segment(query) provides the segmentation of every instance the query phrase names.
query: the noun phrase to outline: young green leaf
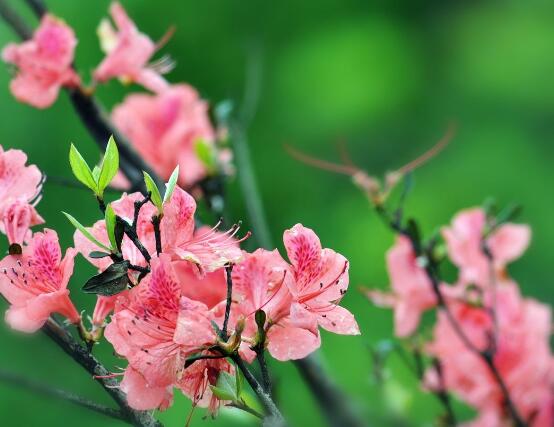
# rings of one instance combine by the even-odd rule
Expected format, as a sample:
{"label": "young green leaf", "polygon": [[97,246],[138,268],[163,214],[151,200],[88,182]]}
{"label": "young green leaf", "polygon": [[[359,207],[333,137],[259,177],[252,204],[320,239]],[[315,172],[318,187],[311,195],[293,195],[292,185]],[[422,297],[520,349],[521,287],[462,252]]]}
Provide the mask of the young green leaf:
{"label": "young green leaf", "polygon": [[194,146],[196,155],[204,165],[209,173],[214,173],[217,169],[217,163],[214,148],[212,145],[201,139],[196,141]]}
{"label": "young green leaf", "polygon": [[239,400],[239,394],[238,394],[236,377],[228,373],[229,372],[221,371],[217,380],[216,386],[210,386],[211,389],[214,395],[220,399],[224,400],[237,401]]}
{"label": "young green leaf", "polygon": [[166,188],[163,200],[164,203],[168,201],[171,197],[177,182],[179,175],[179,165],[177,165],[166,184]]}
{"label": "young green leaf", "polygon": [[160,214],[163,212],[163,205],[161,195],[158,188],[156,184],[152,178],[147,172],[143,172],[144,176],[144,180],[146,185],[147,190],[151,195],[151,200],[153,204],[157,207]]}
{"label": "young green leaf", "polygon": [[116,217],[115,213],[110,203],[108,205],[105,212],[105,220],[106,228],[111,247],[114,252],[118,250],[117,240],[115,235]]}
{"label": "young green leaf", "polygon": [[62,212],[68,219],[86,238],[99,247],[106,251],[110,252],[110,248],[109,248],[105,245],[99,241],[81,224],[72,216],[66,212]]}
{"label": "young green leaf", "polygon": [[100,166],[100,170],[98,178],[98,189],[101,197],[105,189],[110,183],[116,174],[119,168],[119,155],[118,151],[117,146],[112,135],[108,142],[104,156],[102,162]]}
{"label": "young green leaf", "polygon": [[76,148],[72,143],[71,145],[69,155],[69,159],[71,168],[73,173],[78,180],[88,188],[97,194],[97,185],[89,166]]}

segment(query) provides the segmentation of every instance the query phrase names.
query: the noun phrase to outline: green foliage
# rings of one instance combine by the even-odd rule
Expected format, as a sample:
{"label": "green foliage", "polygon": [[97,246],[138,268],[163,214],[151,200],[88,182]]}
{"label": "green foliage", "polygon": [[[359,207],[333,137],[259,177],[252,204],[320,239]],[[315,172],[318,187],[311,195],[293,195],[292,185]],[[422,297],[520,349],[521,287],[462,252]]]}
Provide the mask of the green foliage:
{"label": "green foliage", "polygon": [[100,168],[99,175],[97,179],[97,185],[99,196],[102,197],[105,189],[110,184],[112,180],[116,175],[119,168],[119,155],[116,143],[113,137],[111,135],[106,148],[105,154],[101,163]]}
{"label": "green foliage", "polygon": [[119,153],[115,142],[112,135],[108,142],[105,153],[100,166],[95,166],[92,171],[87,163],[75,146],[71,144],[69,155],[70,164],[72,171],[75,176],[81,183],[94,192],[99,199],[103,199],[105,190],[117,173],[119,166]]}
{"label": "green foliage", "polygon": [[219,374],[217,381],[216,386],[210,386],[211,389],[214,395],[223,400],[227,400],[235,402],[240,400],[241,386],[240,375],[237,373],[236,375],[232,375],[227,372],[223,371]]}
{"label": "green foliage", "polygon": [[164,203],[170,200],[177,182],[179,175],[179,166],[178,164],[172,173],[166,185],[166,188],[163,200]]}
{"label": "green foliage", "polygon": [[82,288],[85,293],[95,294],[105,296],[112,296],[117,294],[126,289],[129,283],[128,271],[130,263],[126,260],[117,262],[112,264],[105,270],[99,274],[94,276],[88,280]]}
{"label": "green foliage", "polygon": [[73,144],[71,144],[70,148],[69,157],[70,165],[73,173],[78,180],[84,185],[88,188],[92,190],[97,195],[97,187],[96,180],[93,175],[87,163]]}
{"label": "green foliage", "polygon": [[115,233],[116,223],[116,215],[110,203],[106,208],[105,215],[105,220],[106,228],[112,251],[118,251],[118,245]]}
{"label": "green foliage", "polygon": [[99,241],[77,220],[71,215],[65,212],[62,212],[68,219],[73,225],[76,228],[90,241],[99,247],[107,251],[110,251],[110,248],[109,248],[105,245]]}
{"label": "green foliage", "polygon": [[162,214],[163,212],[163,204],[161,195],[157,186],[153,179],[148,173],[144,171],[144,179],[147,191],[150,193],[150,197],[152,202],[157,208],[159,213]]}

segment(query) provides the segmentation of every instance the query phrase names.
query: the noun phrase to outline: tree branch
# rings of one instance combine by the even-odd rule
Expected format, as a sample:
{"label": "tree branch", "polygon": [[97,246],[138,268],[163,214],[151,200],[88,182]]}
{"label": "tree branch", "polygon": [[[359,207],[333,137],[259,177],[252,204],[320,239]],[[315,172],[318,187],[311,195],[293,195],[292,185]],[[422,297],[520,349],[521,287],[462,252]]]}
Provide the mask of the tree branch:
{"label": "tree branch", "polygon": [[65,330],[53,319],[49,319],[43,328],[43,332],[48,336],[69,356],[95,378],[95,379],[118,405],[121,409],[121,413],[130,424],[143,427],[163,427],[162,424],[153,417],[150,412],[134,410],[128,405],[125,394],[120,390],[118,381],[114,378],[110,377],[110,373],[97,359],[75,340],[71,334]]}
{"label": "tree branch", "polygon": [[47,385],[5,370],[0,370],[0,382],[25,389],[37,394],[64,400],[85,408],[110,417],[124,421],[127,421],[126,416],[119,410],[111,408],[95,402],[83,397],[70,392]]}

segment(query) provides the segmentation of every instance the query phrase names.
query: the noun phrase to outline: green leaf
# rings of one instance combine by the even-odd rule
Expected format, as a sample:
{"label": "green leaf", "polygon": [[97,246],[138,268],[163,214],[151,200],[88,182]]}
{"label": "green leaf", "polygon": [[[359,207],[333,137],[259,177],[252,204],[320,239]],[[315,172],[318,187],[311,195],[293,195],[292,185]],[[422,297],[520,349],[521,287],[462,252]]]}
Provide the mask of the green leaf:
{"label": "green leaf", "polygon": [[121,252],[121,247],[122,241],[124,236],[125,228],[124,220],[119,217],[116,217],[116,222],[114,232],[115,239],[116,245],[118,252]]}
{"label": "green leaf", "polygon": [[115,235],[116,217],[115,213],[110,203],[108,205],[105,212],[105,223],[107,232],[111,247],[113,251],[117,251],[118,247],[117,240]]}
{"label": "green leaf", "polygon": [[155,182],[152,178],[147,172],[143,172],[144,176],[144,180],[146,185],[147,190],[151,195],[151,200],[153,204],[157,207],[160,214],[163,212],[163,207],[162,198],[158,188]]}
{"label": "green leaf", "polygon": [[110,253],[99,251],[93,251],[89,253],[89,257],[95,259],[99,259],[107,257],[111,256],[110,255]]}
{"label": "green leaf", "polygon": [[199,159],[204,165],[209,173],[214,173],[217,169],[217,164],[214,146],[201,139],[196,141],[194,146],[196,155]]}
{"label": "green leaf", "polygon": [[224,400],[237,401],[239,400],[239,394],[237,388],[237,381],[235,376],[228,373],[229,372],[221,371],[217,380],[216,386],[210,386],[211,389],[214,395],[220,399]]}
{"label": "green leaf", "polygon": [[130,263],[126,260],[114,263],[101,273],[89,279],[82,288],[85,293],[95,294],[105,296],[112,296],[117,294],[126,289],[129,283],[128,271]]}
{"label": "green leaf", "polygon": [[163,201],[164,203],[170,200],[177,182],[179,175],[179,165],[177,165],[166,184],[166,187],[164,196]]}
{"label": "green leaf", "polygon": [[101,197],[105,189],[110,183],[116,174],[119,168],[119,155],[116,143],[113,137],[114,136],[110,136],[102,162],[100,166],[100,170],[98,180],[98,189]]}
{"label": "green leaf", "polygon": [[68,219],[86,238],[99,247],[109,252],[112,251],[108,247],[99,241],[81,224],[72,216],[66,212],[62,212]]}
{"label": "green leaf", "polygon": [[69,159],[71,168],[73,173],[78,180],[88,188],[97,194],[97,185],[89,166],[76,148],[72,143],[71,145],[69,155]]}

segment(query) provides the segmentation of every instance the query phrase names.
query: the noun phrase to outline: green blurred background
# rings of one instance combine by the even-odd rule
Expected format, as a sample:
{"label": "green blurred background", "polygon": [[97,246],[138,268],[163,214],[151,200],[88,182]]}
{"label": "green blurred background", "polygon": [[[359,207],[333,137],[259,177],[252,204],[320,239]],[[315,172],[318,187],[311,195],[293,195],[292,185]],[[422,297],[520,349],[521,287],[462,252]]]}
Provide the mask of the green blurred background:
{"label": "green blurred background", "polygon": [[[521,202],[525,208],[522,220],[531,224],[535,233],[528,253],[511,268],[526,294],[553,304],[550,243],[554,240],[554,198],[552,194],[554,147],[554,3],[546,0],[461,2],[406,0],[379,1],[345,0],[278,1],[127,1],[123,3],[143,31],[157,39],[174,23],[178,30],[164,51],[178,62],[168,79],[192,83],[208,101],[242,100],[247,53],[256,46],[262,49],[264,63],[259,107],[249,133],[253,159],[274,238],[280,243],[282,231],[298,221],[317,230],[324,244],[346,255],[351,260],[351,289],[343,303],[357,316],[363,335],[355,338],[323,334],[322,361],[362,414],[375,425],[388,425],[386,414],[394,413],[413,426],[430,425],[441,410],[432,396],[422,394],[408,371],[394,358],[389,361],[385,386],[378,386],[372,379],[368,347],[391,335],[391,313],[371,306],[356,288],[361,285],[385,287],[387,282],[383,258],[393,239],[369,208],[368,203],[346,178],[310,168],[293,160],[282,150],[285,142],[321,158],[337,160],[336,140],[345,139],[360,166],[378,175],[408,162],[435,143],[453,118],[460,126],[449,149],[416,173],[416,186],[406,205],[410,213],[420,219],[427,234],[448,221],[457,210],[478,204],[492,194],[502,203]],[[64,93],[49,110],[41,111],[16,103],[8,91],[9,72],[3,66],[0,72],[1,146],[21,148],[47,175],[71,177],[66,156],[72,140],[90,161],[98,158],[98,150],[75,115]],[[0,366],[111,404],[100,388],[43,336],[22,336],[0,327]],[[0,424],[7,426],[118,426],[118,421],[0,384]],[[48,1],[50,9],[75,28],[79,41],[76,64],[86,78],[102,57],[95,32],[99,20],[107,14],[108,1]],[[60,212],[64,208],[88,225],[95,221],[97,208],[87,192],[46,184],[40,210],[50,228],[57,229],[65,246],[72,243],[72,230]],[[295,426],[324,425],[313,400],[292,364],[271,363],[280,388],[277,395],[284,413]],[[80,258],[71,285],[78,306],[91,310],[95,299],[77,291],[92,269]],[[159,416],[169,426],[183,426],[190,408],[184,398],[177,398],[174,407]],[[251,417],[225,410],[215,422],[203,421],[213,426],[252,425]],[[125,91],[115,82],[99,89],[98,95],[108,107],[121,100]],[[230,185],[230,202],[235,220],[247,218],[236,181]],[[95,350],[102,358],[116,364],[105,342]],[[16,39],[3,23],[0,27],[0,44]],[[192,425],[202,424],[203,410],[197,410]],[[470,412],[459,406],[460,415],[470,416]]]}

